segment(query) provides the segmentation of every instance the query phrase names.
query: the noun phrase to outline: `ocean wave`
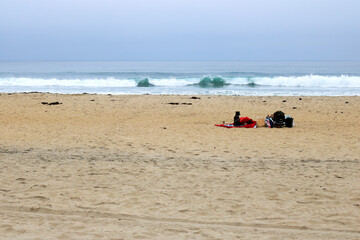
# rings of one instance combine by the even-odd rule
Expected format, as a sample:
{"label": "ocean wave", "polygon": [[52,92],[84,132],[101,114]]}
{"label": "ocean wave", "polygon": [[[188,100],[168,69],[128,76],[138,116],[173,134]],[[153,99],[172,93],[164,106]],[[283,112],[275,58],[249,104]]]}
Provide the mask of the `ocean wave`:
{"label": "ocean wave", "polygon": [[229,85],[226,81],[226,80],[220,77],[204,77],[196,84],[194,84],[200,86],[198,87],[207,88],[218,88],[223,87],[227,85]]}
{"label": "ocean wave", "polygon": [[151,87],[155,85],[150,83],[148,78],[146,78],[142,80],[137,83],[137,87]]}
{"label": "ocean wave", "polygon": [[189,77],[170,77],[152,78],[148,77],[142,78],[113,78],[115,77],[82,79],[76,78],[63,79],[53,78],[12,77],[0,77],[0,86],[5,87],[44,87],[48,86],[71,87],[102,87],[113,88],[142,87],[158,86],[159,87],[184,87],[189,86],[203,88],[220,88],[224,87],[231,88],[231,86],[256,87],[268,86],[275,87],[306,87],[329,88],[360,88],[360,76],[350,76],[346,75],[336,76],[306,75],[301,76],[283,76],[261,77],[233,77],[219,76]]}
{"label": "ocean wave", "polygon": [[357,88],[360,87],[360,76],[350,76],[346,75],[336,76],[307,75],[306,75],[301,76],[284,76],[262,77],[243,77],[233,78],[230,82],[231,84],[248,86],[251,87],[262,86],[285,87],[321,87],[319,88],[338,87],[349,88],[353,87]]}
{"label": "ocean wave", "polygon": [[132,79],[117,79],[113,78],[97,79],[61,79],[53,78],[49,79],[35,78],[17,77],[19,78],[0,78],[0,86],[27,86],[31,87],[38,86],[40,87],[45,86],[54,86],[75,87],[136,87],[137,83]]}
{"label": "ocean wave", "polygon": [[355,87],[360,87],[360,76],[349,76],[345,75],[337,76],[332,76],[310,75],[305,75],[303,76],[290,76],[260,77],[256,77],[252,78],[254,83],[258,85],[273,86],[296,87]]}

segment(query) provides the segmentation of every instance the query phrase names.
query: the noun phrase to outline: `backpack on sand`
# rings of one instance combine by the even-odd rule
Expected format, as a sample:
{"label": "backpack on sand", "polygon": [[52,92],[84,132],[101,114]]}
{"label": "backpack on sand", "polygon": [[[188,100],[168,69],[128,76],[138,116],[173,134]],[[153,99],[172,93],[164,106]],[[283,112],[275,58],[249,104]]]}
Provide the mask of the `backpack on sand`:
{"label": "backpack on sand", "polygon": [[274,114],[274,127],[276,127],[280,128],[284,126],[285,116],[283,112],[281,111],[276,111]]}

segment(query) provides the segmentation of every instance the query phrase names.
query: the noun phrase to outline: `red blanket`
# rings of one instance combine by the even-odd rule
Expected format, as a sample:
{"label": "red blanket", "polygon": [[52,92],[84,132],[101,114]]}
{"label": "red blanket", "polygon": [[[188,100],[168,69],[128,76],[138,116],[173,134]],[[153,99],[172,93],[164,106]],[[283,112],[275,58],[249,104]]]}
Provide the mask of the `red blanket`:
{"label": "red blanket", "polygon": [[223,124],[215,124],[215,126],[229,128],[256,128],[256,121],[254,121],[251,119],[247,117],[241,117],[240,120],[240,126],[234,126],[233,123]]}

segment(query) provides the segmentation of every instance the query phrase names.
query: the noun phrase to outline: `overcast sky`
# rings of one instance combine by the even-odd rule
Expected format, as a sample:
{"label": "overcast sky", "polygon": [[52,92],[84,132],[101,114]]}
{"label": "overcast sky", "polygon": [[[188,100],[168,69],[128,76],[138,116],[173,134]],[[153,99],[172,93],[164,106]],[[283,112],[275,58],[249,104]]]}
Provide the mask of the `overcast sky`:
{"label": "overcast sky", "polygon": [[246,61],[293,60],[360,61],[360,0],[354,0],[149,0],[0,0],[0,60],[207,60],[242,60]]}

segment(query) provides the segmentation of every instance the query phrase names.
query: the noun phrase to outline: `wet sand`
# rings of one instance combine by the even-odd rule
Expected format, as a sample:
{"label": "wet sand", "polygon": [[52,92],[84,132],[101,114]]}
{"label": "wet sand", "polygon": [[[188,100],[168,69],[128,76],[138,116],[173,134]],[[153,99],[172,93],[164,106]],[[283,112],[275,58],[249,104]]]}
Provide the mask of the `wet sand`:
{"label": "wet sand", "polygon": [[[360,239],[360,97],[252,97],[230,96],[196,96],[201,99],[193,99],[189,96],[161,96],[68,95],[37,93],[24,94],[0,94],[0,239],[7,239]],[[252,129],[227,129],[213,126],[224,121],[231,122],[236,109],[243,115],[254,119],[281,110],[295,118],[295,127],[279,129],[260,128]],[[50,105],[41,102],[58,102],[62,104]]]}

